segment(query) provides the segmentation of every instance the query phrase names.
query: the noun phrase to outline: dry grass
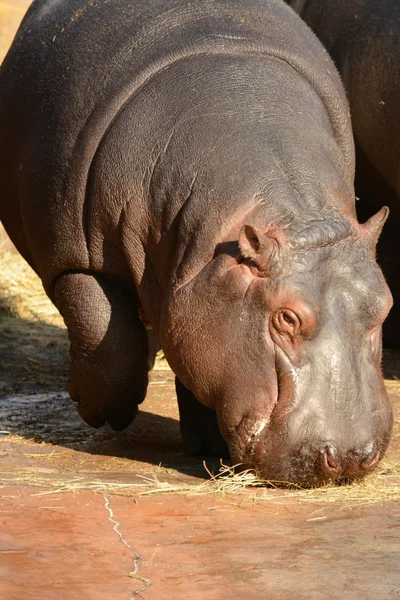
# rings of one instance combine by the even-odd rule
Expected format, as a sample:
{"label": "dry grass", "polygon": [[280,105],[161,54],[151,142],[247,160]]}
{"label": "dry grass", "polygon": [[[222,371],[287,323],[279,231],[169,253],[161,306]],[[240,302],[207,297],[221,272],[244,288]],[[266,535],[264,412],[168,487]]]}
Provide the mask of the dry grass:
{"label": "dry grass", "polygon": [[52,389],[59,389],[65,387],[68,371],[68,344],[66,331],[61,316],[44,293],[41,282],[20,255],[3,247],[0,252],[0,393],[11,393],[15,392],[32,393]]}
{"label": "dry grass", "polygon": [[131,496],[144,496],[166,494],[175,494],[193,496],[204,496],[214,495],[241,498],[247,501],[281,503],[291,501],[299,503],[332,504],[356,507],[400,501],[400,462],[396,463],[382,462],[376,472],[362,481],[344,486],[327,485],[323,487],[312,489],[279,489],[280,482],[267,482],[259,480],[251,470],[236,474],[233,468],[222,464],[217,474],[210,473],[205,463],[203,463],[211,479],[199,484],[189,483],[176,483],[164,482],[154,473],[150,475],[137,474],[132,482],[124,483],[102,480],[94,480],[84,476],[77,476],[66,478],[51,478],[39,473],[21,473],[0,479],[0,486],[15,484],[22,484],[46,489],[36,495],[46,495],[58,493],[89,491],[104,494]]}
{"label": "dry grass", "polygon": [[9,250],[0,250],[0,313],[2,313],[3,319],[7,316],[20,318],[29,321],[37,321],[63,328],[64,326],[61,316],[45,294],[40,280],[29,266],[22,258],[19,254]]}

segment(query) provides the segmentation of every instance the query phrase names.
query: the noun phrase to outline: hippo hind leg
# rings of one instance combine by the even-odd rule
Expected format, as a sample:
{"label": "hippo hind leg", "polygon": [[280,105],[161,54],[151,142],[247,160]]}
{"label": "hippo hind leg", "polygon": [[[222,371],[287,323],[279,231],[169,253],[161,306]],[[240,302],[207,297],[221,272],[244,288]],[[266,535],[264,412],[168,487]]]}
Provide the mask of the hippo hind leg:
{"label": "hippo hind leg", "polygon": [[176,378],[175,382],[180,416],[180,428],[183,441],[189,453],[193,455],[200,455],[211,456],[219,458],[229,458],[229,453],[228,448],[220,432],[215,411],[201,404],[189,390]]}
{"label": "hippo hind leg", "polygon": [[70,272],[61,275],[56,282],[54,300],[67,326],[70,343],[70,377],[68,388],[71,398],[78,403],[78,411],[84,420],[93,427],[100,427],[107,421],[114,430],[121,430],[127,427],[135,417],[139,405],[145,398],[148,382],[148,373],[149,355],[146,329],[137,315],[135,298],[119,286],[116,282],[98,274]]}

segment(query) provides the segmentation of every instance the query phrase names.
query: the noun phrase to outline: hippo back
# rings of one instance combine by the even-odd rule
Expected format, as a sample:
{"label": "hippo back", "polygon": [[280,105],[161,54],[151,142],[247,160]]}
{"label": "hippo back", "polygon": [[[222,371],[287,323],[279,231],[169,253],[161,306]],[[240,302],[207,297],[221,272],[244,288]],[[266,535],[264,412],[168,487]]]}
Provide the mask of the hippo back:
{"label": "hippo back", "polygon": [[[180,62],[202,55],[255,56],[275,57],[290,65],[305,78],[320,97],[330,118],[333,132],[348,167],[345,174],[350,186],[353,175],[353,146],[349,130],[349,116],[342,87],[328,55],[300,19],[279,0],[206,0],[200,3],[189,3],[185,0],[136,2],[125,0],[90,0],[84,4],[79,0],[64,2],[49,0],[33,3],[24,20],[0,72],[2,99],[0,117],[1,147],[8,150],[1,155],[0,216],[20,251],[42,277],[46,289],[50,294],[52,283],[59,272],[74,268],[87,269],[91,267],[85,224],[90,206],[88,199],[90,195],[89,173],[97,148],[124,106],[159,74]],[[40,228],[41,234],[40,249],[31,241]],[[57,265],[50,260],[48,256],[58,256]],[[71,242],[65,232],[75,231]]]}

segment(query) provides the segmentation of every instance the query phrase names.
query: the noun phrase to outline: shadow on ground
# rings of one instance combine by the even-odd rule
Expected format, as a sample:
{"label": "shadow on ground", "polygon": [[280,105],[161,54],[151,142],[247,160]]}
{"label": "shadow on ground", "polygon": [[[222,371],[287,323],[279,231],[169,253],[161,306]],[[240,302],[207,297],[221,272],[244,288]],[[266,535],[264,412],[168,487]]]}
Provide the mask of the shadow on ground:
{"label": "shadow on ground", "polygon": [[15,316],[5,308],[0,296],[0,397],[6,394],[17,393],[34,393],[53,390],[65,389],[68,376],[68,342],[66,330],[40,321],[21,318]]}
{"label": "shadow on ground", "polygon": [[[42,393],[31,396],[25,395],[12,395],[2,400],[0,411],[0,428],[11,434],[10,441],[16,435],[27,443],[31,445],[44,444],[49,452],[48,445],[54,446],[55,452],[54,459],[49,464],[55,471],[76,473],[91,472],[106,474],[117,481],[129,474],[151,470],[154,467],[160,467],[186,475],[205,478],[207,474],[203,466],[201,457],[190,457],[186,452],[181,441],[176,405],[173,389],[172,375],[168,373],[168,381],[163,372],[155,372],[149,389],[148,398],[145,402],[151,412],[145,409],[140,411],[131,426],[122,432],[115,432],[107,425],[97,430],[86,425],[77,413],[75,406],[65,392]],[[23,442],[18,469],[21,469],[21,457],[30,451]],[[218,467],[218,461],[206,459],[211,468]],[[32,463],[28,460],[26,466]]]}

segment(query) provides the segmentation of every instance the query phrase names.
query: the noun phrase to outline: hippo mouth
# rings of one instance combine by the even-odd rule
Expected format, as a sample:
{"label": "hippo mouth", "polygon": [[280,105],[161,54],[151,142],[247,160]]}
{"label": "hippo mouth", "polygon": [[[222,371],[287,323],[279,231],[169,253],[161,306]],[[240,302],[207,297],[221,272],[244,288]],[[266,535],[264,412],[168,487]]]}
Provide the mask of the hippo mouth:
{"label": "hippo mouth", "polygon": [[269,436],[265,428],[272,423],[270,419],[268,423],[259,422],[260,432],[252,436],[247,445],[245,459],[239,466],[239,470],[246,469],[254,470],[257,476],[268,485],[290,488],[311,488],[333,483],[337,485],[345,485],[361,479],[375,469],[384,453],[385,447],[375,446],[368,455],[361,459],[358,455],[347,457],[341,460],[333,457],[326,448],[315,450],[306,446],[299,448],[294,452],[289,452],[284,443],[280,444],[270,440],[271,435],[276,438],[272,431]]}
{"label": "hippo mouth", "polygon": [[[245,451],[245,456],[250,458],[254,455],[257,446],[261,444],[270,445],[268,441],[270,437],[272,427],[278,425],[277,420],[282,423],[282,436],[284,436],[284,416],[290,412],[290,408],[293,404],[296,391],[296,383],[299,375],[289,362],[286,356],[281,356],[279,349],[276,349],[275,356],[275,371],[277,374],[277,383],[276,394],[271,407],[267,416],[256,419],[249,429]],[[278,412],[280,417],[276,418]]]}
{"label": "hippo mouth", "polygon": [[371,436],[367,443],[363,442],[356,446],[354,440],[343,446],[329,441],[325,441],[317,427],[307,427],[307,423],[301,422],[298,432],[296,427],[293,434],[293,424],[298,417],[297,411],[301,408],[301,371],[290,364],[286,356],[282,358],[281,353],[277,353],[276,361],[277,385],[276,399],[269,414],[265,416],[259,415],[250,422],[242,423],[237,433],[244,442],[241,460],[235,461],[241,464],[240,469],[253,469],[260,479],[275,486],[284,487],[300,487],[305,488],[316,487],[333,482],[339,486],[361,479],[374,470],[384,455],[390,439],[391,428],[382,428]]}
{"label": "hippo mouth", "polygon": [[[281,398],[286,397],[286,393],[282,396],[282,377],[278,374],[276,396],[272,401],[267,415],[260,415],[255,418],[244,417],[236,429],[235,434],[236,439],[241,441],[234,452],[231,451],[231,457],[233,462],[238,470],[251,469],[259,473],[263,464],[262,471],[265,472],[265,464],[268,452],[272,450],[271,435],[274,422],[274,413],[281,402]],[[286,392],[288,386],[285,381],[283,388]],[[280,373],[277,367],[275,372]]]}

